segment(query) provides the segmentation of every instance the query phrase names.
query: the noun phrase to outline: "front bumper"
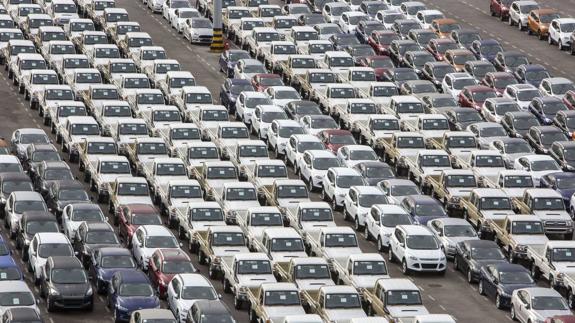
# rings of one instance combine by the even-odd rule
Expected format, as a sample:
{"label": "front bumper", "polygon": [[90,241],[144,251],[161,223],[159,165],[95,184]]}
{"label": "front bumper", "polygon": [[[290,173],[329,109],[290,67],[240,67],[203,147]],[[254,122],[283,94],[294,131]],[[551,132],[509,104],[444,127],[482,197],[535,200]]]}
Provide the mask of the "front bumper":
{"label": "front bumper", "polygon": [[65,296],[61,295],[57,296],[50,295],[48,301],[48,302],[52,302],[56,307],[66,309],[85,309],[93,306],[93,299],[92,295],[88,296]]}
{"label": "front bumper", "polygon": [[408,268],[413,271],[424,272],[437,272],[446,270],[446,263],[445,258],[443,261],[436,258],[435,259],[427,258],[420,258],[416,259],[408,259],[406,260]]}
{"label": "front bumper", "polygon": [[193,34],[190,36],[191,40],[190,41],[194,43],[200,43],[211,44],[213,36],[211,35],[199,35]]}

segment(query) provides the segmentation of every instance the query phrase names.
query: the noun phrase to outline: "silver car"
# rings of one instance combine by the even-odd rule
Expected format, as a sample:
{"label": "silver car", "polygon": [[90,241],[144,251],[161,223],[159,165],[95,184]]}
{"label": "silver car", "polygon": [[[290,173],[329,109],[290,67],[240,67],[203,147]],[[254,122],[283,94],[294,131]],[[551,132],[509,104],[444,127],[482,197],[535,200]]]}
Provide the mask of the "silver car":
{"label": "silver car", "polygon": [[532,322],[544,322],[548,318],[565,315],[571,315],[571,312],[565,299],[554,289],[542,287],[535,287],[531,288],[524,288],[515,290],[512,295],[511,302],[511,318],[523,323]]}

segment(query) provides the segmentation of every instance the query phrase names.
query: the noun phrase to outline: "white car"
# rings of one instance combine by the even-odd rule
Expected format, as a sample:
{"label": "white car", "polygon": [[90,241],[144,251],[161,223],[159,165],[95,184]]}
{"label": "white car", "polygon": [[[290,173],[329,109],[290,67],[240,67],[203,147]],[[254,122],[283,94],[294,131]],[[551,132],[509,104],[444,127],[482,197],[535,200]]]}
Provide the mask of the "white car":
{"label": "white car", "polygon": [[401,270],[404,275],[409,275],[412,271],[423,272],[437,272],[442,275],[445,273],[447,264],[446,257],[442,247],[433,234],[429,229],[423,226],[415,225],[398,225],[390,238],[389,259],[390,262],[398,261],[401,265]]}
{"label": "white car", "polygon": [[455,256],[456,246],[459,242],[469,240],[480,240],[475,230],[469,222],[465,219],[444,217],[446,218],[438,218],[427,222],[427,226],[441,244],[448,258],[452,258]]}
{"label": "white car", "polygon": [[211,44],[213,36],[213,27],[211,21],[207,18],[189,18],[186,22],[182,31],[185,39],[189,40],[192,44],[196,43],[205,44]]}
{"label": "white car", "polygon": [[36,233],[32,239],[28,248],[28,253],[29,257],[28,262],[28,270],[33,273],[35,285],[40,282],[41,274],[43,268],[48,258],[52,256],[74,256],[75,254],[69,239],[62,233],[57,233],[53,232],[49,233],[43,232],[45,233]]}
{"label": "white car", "polygon": [[153,13],[158,13],[162,12],[163,6],[166,0],[146,0],[146,3],[149,9],[152,10]]}
{"label": "white car", "polygon": [[335,120],[331,116],[327,115],[309,115],[301,118],[300,123],[307,133],[314,135],[317,135],[324,130],[339,129],[339,126]]}
{"label": "white car", "polygon": [[478,81],[472,76],[467,73],[447,73],[443,79],[441,85],[443,93],[450,94],[455,100],[459,100],[459,94],[463,89],[464,87],[478,84]]}
{"label": "white car", "polygon": [[33,128],[20,128],[12,133],[11,142],[11,149],[13,153],[15,153],[18,158],[23,159],[26,157],[26,153],[27,149],[30,144],[47,144],[51,142],[49,138],[43,129]]}
{"label": "white car", "polygon": [[0,316],[5,317],[4,315],[7,310],[15,308],[29,308],[34,309],[37,313],[41,313],[37,305],[37,299],[25,281],[15,280],[6,280],[4,281],[0,281],[0,299],[4,300],[0,306]]}
{"label": "white car", "polygon": [[195,302],[199,300],[216,300],[220,297],[211,282],[201,274],[195,273],[182,273],[173,277],[168,286],[167,293],[167,297],[168,307],[179,322],[185,322],[188,311]]}
{"label": "white car", "polygon": [[334,210],[338,210],[343,206],[345,197],[348,193],[351,186],[361,186],[365,185],[365,181],[359,172],[354,169],[352,169],[345,167],[330,167],[322,180],[322,200],[327,201],[331,201]]}
{"label": "white car", "polygon": [[515,101],[514,99],[508,98],[487,98],[481,108],[480,113],[483,117],[487,121],[500,123],[504,116],[508,112],[515,112],[520,111],[520,107]]}
{"label": "white car", "polygon": [[370,161],[378,161],[379,159],[374,149],[369,146],[363,145],[346,145],[339,148],[336,155],[340,161],[342,165],[344,165],[351,168],[360,163]]}
{"label": "white car", "polygon": [[189,8],[193,7],[189,0],[163,0],[160,2],[163,2],[161,10],[162,12],[162,17],[169,21],[171,17],[177,9]]}
{"label": "white car", "polygon": [[409,195],[420,195],[421,193],[417,185],[413,181],[405,179],[389,179],[381,181],[376,186],[381,190],[382,190],[388,199],[389,204],[400,205],[404,198]]}
{"label": "white car", "polygon": [[539,92],[540,90],[542,96],[553,96],[561,99],[565,96],[566,92],[575,90],[575,86],[573,82],[567,78],[559,77],[552,77],[550,78],[543,79],[539,87]]}
{"label": "white car", "polygon": [[565,316],[571,317],[572,313],[566,301],[559,292],[551,288],[545,287],[534,287],[530,288],[523,288],[514,290],[511,297],[511,319],[523,323],[548,322],[554,322],[559,319],[548,321],[547,319],[552,317]]}
{"label": "white car", "polygon": [[251,123],[252,117],[254,113],[257,106],[266,105],[273,105],[272,100],[265,93],[254,91],[242,91],[236,101],[235,111],[236,121],[242,121],[248,125]]}
{"label": "white car", "polygon": [[48,211],[48,208],[41,194],[37,192],[23,191],[13,191],[9,196],[6,201],[4,212],[4,225],[8,230],[10,238],[15,238],[17,233],[18,233],[20,221],[24,212],[31,211]]}
{"label": "white car", "polygon": [[569,47],[570,42],[570,38],[572,34],[575,30],[575,18],[559,18],[552,20],[548,28],[548,41],[549,45],[557,44],[560,50],[562,50]]}
{"label": "white car", "polygon": [[352,11],[352,10],[349,5],[348,5],[344,2],[331,2],[333,3],[328,3],[324,5],[322,12],[323,17],[324,16],[326,21],[332,23],[338,23],[343,13]]}
{"label": "white car", "polygon": [[[306,134],[299,134],[295,135],[291,135],[286,146],[285,157],[286,164],[289,166],[291,164],[295,170],[298,163],[300,159],[306,151],[311,150],[324,150],[325,148],[323,144],[318,137],[312,135]],[[308,184],[308,190],[310,187]]]}
{"label": "white car", "polygon": [[539,5],[537,2],[530,0],[519,0],[521,1],[516,1],[512,3],[509,9],[509,17],[508,22],[510,26],[517,25],[519,30],[523,30],[527,28],[528,22],[528,17],[531,11],[539,9]]}
{"label": "white car", "polygon": [[420,21],[417,18],[417,13],[421,11],[427,10],[426,6],[424,3],[417,1],[406,1],[402,3],[401,2],[400,9],[406,17],[406,19],[412,19]]}
{"label": "white car", "polygon": [[551,157],[547,155],[527,155],[516,159],[514,165],[514,169],[519,170],[524,170],[528,172],[532,175],[535,186],[538,187],[540,186],[540,181],[542,176],[552,173],[557,172],[562,172],[561,168],[555,160]]}
{"label": "white car", "polygon": [[446,18],[445,17],[445,16],[441,11],[437,10],[421,10],[416,13],[416,18],[424,30],[425,29],[429,29],[431,28],[431,24],[433,20]]}
{"label": "white car", "polygon": [[405,17],[403,13],[398,9],[400,8],[392,8],[394,9],[381,10],[377,12],[375,19],[380,22],[384,25],[385,29],[390,30],[393,25],[394,25],[395,21],[401,19],[405,19]]}
{"label": "white car", "polygon": [[311,188],[310,191],[316,188],[321,188],[323,180],[327,173],[328,169],[335,167],[340,167],[341,165],[336,156],[330,151],[322,149],[323,150],[306,150],[303,154],[297,161],[295,165],[295,173],[300,175],[301,179],[308,184],[308,189]]}
{"label": "white car", "polygon": [[366,216],[366,221],[364,230],[365,238],[368,240],[373,240],[377,241],[377,247],[379,251],[387,251],[390,244],[390,238],[394,231],[397,225],[408,225],[413,224],[412,218],[405,209],[397,205],[381,204],[373,204]]}
{"label": "white car", "polygon": [[301,96],[293,87],[289,86],[271,86],[266,89],[265,92],[270,98],[275,106],[279,106],[285,108],[287,104],[293,101],[297,101],[301,100]]}
{"label": "white car", "polygon": [[522,110],[526,111],[530,104],[533,99],[542,96],[538,89],[534,86],[530,84],[513,84],[507,86],[502,97],[510,99],[516,102]]}
{"label": "white car", "polygon": [[274,120],[285,120],[289,119],[284,109],[280,107],[273,105],[257,105],[251,119],[250,126],[251,124],[251,131],[257,135],[259,139],[263,140],[267,140],[267,136],[268,130]]}
{"label": "white car", "polygon": [[145,271],[148,269],[149,259],[157,249],[180,249],[180,245],[170,230],[161,225],[141,225],[134,233],[132,237],[132,245],[133,247],[132,252],[137,264]]}
{"label": "white car", "polygon": [[87,222],[107,222],[107,219],[98,205],[90,203],[75,203],[73,204],[69,204],[65,206],[62,212],[62,224],[64,233],[71,241],[75,238],[77,230],[82,223]]}
{"label": "white car", "polygon": [[374,186],[351,186],[343,201],[344,215],[344,219],[354,221],[354,229],[357,231],[362,231],[366,223],[367,214],[369,213],[372,205],[377,204],[387,204],[387,199],[381,190]]}
{"label": "white car", "polygon": [[234,68],[234,74],[233,72],[234,77],[251,81],[252,77],[258,74],[267,74],[268,72],[263,64],[259,61],[255,59],[240,59],[236,64]]}
{"label": "white car", "polygon": [[198,10],[194,8],[179,8],[170,13],[170,23],[172,27],[178,31],[178,33],[182,33],[188,19],[193,18],[198,18],[202,17]]}
{"label": "white car", "polygon": [[268,142],[268,146],[273,150],[277,158],[282,157],[285,153],[289,138],[295,134],[304,134],[305,130],[299,123],[293,120],[274,120],[268,130],[267,138]]}
{"label": "white car", "polygon": [[362,12],[356,11],[352,11],[348,12],[344,12],[336,23],[338,24],[344,33],[355,33],[356,28],[360,21],[368,20],[369,16]]}

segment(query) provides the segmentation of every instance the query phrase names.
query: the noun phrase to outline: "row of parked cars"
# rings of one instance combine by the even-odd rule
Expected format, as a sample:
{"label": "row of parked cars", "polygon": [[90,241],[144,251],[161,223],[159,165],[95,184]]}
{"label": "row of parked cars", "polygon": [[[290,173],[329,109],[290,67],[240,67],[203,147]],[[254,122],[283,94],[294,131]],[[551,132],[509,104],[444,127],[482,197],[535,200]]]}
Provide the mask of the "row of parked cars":
{"label": "row of parked cars", "polygon": [[521,0],[517,1],[509,0],[490,0],[490,12],[492,16],[499,17],[501,21],[506,21],[511,26],[517,26],[521,32],[526,30],[529,35],[535,35],[541,40],[547,40],[550,45],[557,45],[560,50],[568,49],[572,55],[575,55],[575,18],[569,17],[562,17],[562,13],[557,10],[550,8],[546,8],[535,1],[529,0]]}

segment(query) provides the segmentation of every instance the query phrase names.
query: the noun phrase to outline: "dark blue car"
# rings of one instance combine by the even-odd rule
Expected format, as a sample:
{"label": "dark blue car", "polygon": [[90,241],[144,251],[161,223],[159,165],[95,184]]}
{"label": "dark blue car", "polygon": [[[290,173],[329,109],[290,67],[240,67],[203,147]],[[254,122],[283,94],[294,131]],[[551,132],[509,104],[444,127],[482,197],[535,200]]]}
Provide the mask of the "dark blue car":
{"label": "dark blue car", "polygon": [[549,73],[545,67],[541,65],[537,64],[523,64],[516,68],[514,75],[520,83],[526,84],[530,84],[536,87],[539,87],[541,82],[543,79],[551,77]]}
{"label": "dark blue car", "polygon": [[236,100],[240,93],[244,91],[254,91],[254,88],[249,80],[239,79],[232,79],[228,78],[225,81],[220,90],[220,100],[221,104],[227,108],[229,113],[231,114],[235,113],[235,106]]}
{"label": "dark blue car", "polygon": [[541,187],[546,188],[551,188],[553,189],[561,194],[567,209],[570,209],[570,200],[571,196],[575,193],[575,173],[571,172],[558,172],[554,173],[547,174],[541,177],[540,183]]}
{"label": "dark blue car", "polygon": [[542,125],[551,125],[554,123],[554,119],[556,115],[559,111],[567,111],[568,109],[562,101],[561,99],[551,96],[547,96],[545,97],[535,97],[531,102],[528,107],[529,111],[534,114]]}
{"label": "dark blue car", "polygon": [[124,269],[118,271],[113,274],[110,285],[108,289],[107,304],[111,310],[115,322],[125,322],[129,320],[132,312],[141,309],[151,309],[160,307],[160,302],[153,289],[146,274],[136,269]]}
{"label": "dark blue car", "polygon": [[132,269],[136,268],[136,264],[129,249],[114,247],[105,247],[95,250],[92,256],[92,261],[90,262],[89,273],[95,283],[97,292],[101,294],[106,292],[111,279],[114,273],[123,269]]}
{"label": "dark blue car", "polygon": [[471,52],[475,55],[478,60],[493,62],[498,52],[503,51],[503,47],[501,45],[497,40],[493,39],[487,39],[483,40],[477,40],[473,41],[470,47]]}
{"label": "dark blue car", "polygon": [[238,49],[231,49],[224,52],[220,55],[219,62],[220,69],[227,77],[234,78],[234,68],[237,62],[241,59],[250,59],[251,57],[247,51]]}
{"label": "dark blue car", "polygon": [[443,207],[441,203],[436,199],[430,196],[426,195],[412,195],[404,198],[400,205],[402,207],[409,213],[415,223],[423,225],[426,225],[428,221],[439,218],[447,217],[448,216]]}
{"label": "dark blue car", "polygon": [[490,299],[494,299],[496,307],[500,309],[507,308],[510,306],[511,296],[514,290],[522,288],[536,287],[536,284],[530,275],[529,271],[521,265],[513,264],[499,263],[485,266],[481,268],[480,273],[478,290],[481,295],[485,295]]}
{"label": "dark blue car", "polygon": [[5,255],[0,258],[0,281],[11,280],[23,280],[23,274],[19,267],[11,256],[6,257]]}

